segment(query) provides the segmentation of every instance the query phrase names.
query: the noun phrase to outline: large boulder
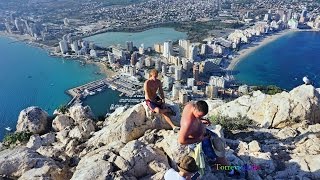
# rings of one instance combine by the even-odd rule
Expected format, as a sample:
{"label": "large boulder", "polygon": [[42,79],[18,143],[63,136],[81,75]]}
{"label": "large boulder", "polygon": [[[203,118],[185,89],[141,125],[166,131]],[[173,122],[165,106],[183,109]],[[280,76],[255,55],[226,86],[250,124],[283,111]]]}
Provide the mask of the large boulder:
{"label": "large boulder", "polygon": [[70,117],[77,122],[89,119],[94,119],[94,115],[90,107],[88,106],[83,106],[80,104],[75,104],[75,105],[69,108]]}
{"label": "large boulder", "polygon": [[130,174],[134,175],[135,177],[140,178],[149,175],[154,175],[154,174],[170,168],[167,157],[164,152],[152,145],[148,145],[141,142],[142,141],[135,140],[131,141],[124,146],[120,151],[119,155],[125,160],[129,162],[131,169],[129,170]]}
{"label": "large boulder", "polygon": [[90,179],[105,180],[108,175],[112,172],[114,168],[111,162],[107,161],[105,158],[105,154],[107,153],[106,149],[101,148],[101,149],[96,150],[89,153],[86,156],[82,157],[71,179],[72,180],[86,179]]}
{"label": "large boulder", "polygon": [[[115,141],[121,141],[124,143],[137,139],[142,136],[146,130],[151,129],[170,129],[169,124],[162,118],[156,118],[160,115],[154,115],[154,117],[146,106],[145,103],[140,103],[129,109],[121,113],[111,114],[109,118],[106,120],[104,128],[94,134],[94,137],[90,138],[87,145],[96,146],[102,143],[103,144],[108,144]],[[180,115],[181,114],[177,114],[175,119],[179,119]],[[172,108],[178,108],[176,105]],[[176,113],[178,110],[176,109]]]}
{"label": "large boulder", "polygon": [[67,171],[59,168],[58,166],[51,166],[45,165],[43,166],[44,167],[31,169],[23,174],[19,179],[20,180],[28,180],[41,179],[45,179],[62,180],[68,179],[71,177]]}
{"label": "large boulder", "polygon": [[48,121],[48,113],[42,110],[41,108],[37,107],[28,107],[20,112],[18,119],[17,126],[16,125],[17,132],[25,131],[29,131],[33,133],[34,134],[40,134],[45,132],[47,127]]}
{"label": "large boulder", "polygon": [[60,169],[55,161],[39,154],[34,150],[23,147],[17,147],[19,148],[11,149],[7,149],[0,152],[0,174],[3,175],[11,177],[19,177],[21,176],[28,171],[35,168],[41,168],[45,166],[49,166],[53,171],[60,171],[56,173],[60,173],[61,169]]}
{"label": "large boulder", "polygon": [[288,124],[291,124],[297,121],[302,121],[306,120],[312,123],[316,123],[320,122],[320,96],[319,94],[312,85],[302,85],[295,88],[289,92],[284,92],[273,95],[266,95],[257,90],[250,95],[245,95],[233,101],[220,106],[212,111],[210,111],[209,115],[220,115],[230,117],[246,116],[250,119],[254,120],[263,127],[276,127],[280,128],[284,127]]}
{"label": "large boulder", "polygon": [[60,131],[68,127],[73,125],[74,121],[72,118],[66,115],[59,115],[53,120],[52,125],[53,129],[56,131]]}

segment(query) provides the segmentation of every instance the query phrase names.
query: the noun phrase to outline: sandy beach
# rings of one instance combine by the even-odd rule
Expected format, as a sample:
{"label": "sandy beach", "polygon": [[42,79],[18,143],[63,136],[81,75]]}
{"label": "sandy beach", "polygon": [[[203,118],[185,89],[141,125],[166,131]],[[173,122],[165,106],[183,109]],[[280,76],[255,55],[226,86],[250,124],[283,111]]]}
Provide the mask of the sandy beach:
{"label": "sandy beach", "polygon": [[245,45],[242,47],[240,49],[233,58],[227,69],[228,70],[233,70],[236,66],[243,58],[247,56],[251,53],[264,46],[268,44],[289,33],[297,31],[298,30],[292,30],[289,29],[264,37],[263,38],[261,41],[257,42],[252,42],[249,44]]}
{"label": "sandy beach", "polygon": [[0,36],[6,37],[11,39],[15,41],[12,43],[18,42],[22,42],[31,45],[31,46],[40,48],[46,50],[48,52],[52,52],[54,51],[54,47],[49,46],[36,42],[35,43],[35,39],[29,35],[23,34],[25,35],[15,34],[10,34],[6,32],[2,31],[0,31]]}
{"label": "sandy beach", "polygon": [[108,68],[104,63],[100,62],[91,62],[96,65],[100,68],[101,73],[104,73],[107,77],[111,77],[118,74],[118,73]]}

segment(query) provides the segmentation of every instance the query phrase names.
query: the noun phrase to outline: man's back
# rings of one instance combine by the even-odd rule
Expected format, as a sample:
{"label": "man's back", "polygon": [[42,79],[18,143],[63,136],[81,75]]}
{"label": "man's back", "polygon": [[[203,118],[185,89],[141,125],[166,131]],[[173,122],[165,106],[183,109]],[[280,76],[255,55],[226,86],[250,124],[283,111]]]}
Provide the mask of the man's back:
{"label": "man's back", "polygon": [[205,126],[202,124],[200,120],[195,117],[193,113],[194,111],[194,103],[191,102],[186,105],[182,113],[181,121],[180,124],[181,126],[179,134],[179,142],[182,144],[190,144],[201,141],[200,140],[200,138],[203,134],[204,135],[205,130]]}

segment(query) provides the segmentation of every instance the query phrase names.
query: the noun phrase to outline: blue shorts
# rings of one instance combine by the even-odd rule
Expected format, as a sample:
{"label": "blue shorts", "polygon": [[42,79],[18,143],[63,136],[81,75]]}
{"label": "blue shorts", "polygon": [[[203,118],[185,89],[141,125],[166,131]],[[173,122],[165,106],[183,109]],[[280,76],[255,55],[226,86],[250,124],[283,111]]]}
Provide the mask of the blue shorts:
{"label": "blue shorts", "polygon": [[215,161],[218,156],[216,154],[213,148],[212,142],[211,139],[212,138],[215,136],[217,136],[216,134],[207,129],[206,130],[206,134],[209,134],[210,136],[210,138],[205,138],[202,142],[202,149],[206,157],[208,157],[211,161]]}

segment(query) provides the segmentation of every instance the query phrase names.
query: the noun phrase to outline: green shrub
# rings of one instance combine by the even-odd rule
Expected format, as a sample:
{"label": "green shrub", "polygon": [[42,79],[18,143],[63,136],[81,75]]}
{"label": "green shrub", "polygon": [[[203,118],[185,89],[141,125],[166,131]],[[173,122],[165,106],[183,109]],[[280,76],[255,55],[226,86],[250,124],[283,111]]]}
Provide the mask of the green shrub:
{"label": "green shrub", "polygon": [[3,144],[6,146],[9,146],[14,145],[19,142],[23,143],[28,141],[32,134],[33,133],[26,131],[22,131],[24,132],[19,132],[6,134],[3,140]]}
{"label": "green shrub", "polygon": [[283,90],[284,92],[284,90],[278,87],[273,85],[268,85],[270,86],[259,86],[253,87],[254,92],[255,91],[259,90],[264,93],[269,95],[273,95],[279,93],[281,93]]}
{"label": "green shrub", "polygon": [[68,110],[67,105],[60,105],[57,110],[63,114],[66,114],[64,113],[68,112]]}
{"label": "green shrub", "polygon": [[254,125],[255,123],[250,119],[246,117],[241,117],[243,116],[238,115],[238,117],[233,118],[222,116],[212,116],[209,118],[213,125],[214,124],[219,124],[225,129],[229,131],[232,130],[242,130],[246,129],[250,126]]}

